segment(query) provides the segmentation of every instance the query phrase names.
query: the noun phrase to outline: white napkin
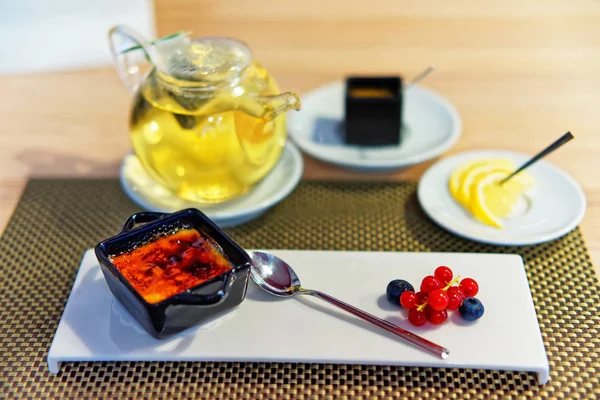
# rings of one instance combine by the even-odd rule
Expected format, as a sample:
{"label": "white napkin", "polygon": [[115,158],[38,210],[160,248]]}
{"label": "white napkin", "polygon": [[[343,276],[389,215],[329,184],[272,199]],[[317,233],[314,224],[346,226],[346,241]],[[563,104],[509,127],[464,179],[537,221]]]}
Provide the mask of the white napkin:
{"label": "white napkin", "polygon": [[151,0],[112,0],[92,1],[70,0],[21,0],[3,2],[0,12],[0,74],[17,74],[98,67],[112,64],[109,49],[107,35],[109,28],[116,24],[127,25],[149,38],[155,37],[154,12]]}

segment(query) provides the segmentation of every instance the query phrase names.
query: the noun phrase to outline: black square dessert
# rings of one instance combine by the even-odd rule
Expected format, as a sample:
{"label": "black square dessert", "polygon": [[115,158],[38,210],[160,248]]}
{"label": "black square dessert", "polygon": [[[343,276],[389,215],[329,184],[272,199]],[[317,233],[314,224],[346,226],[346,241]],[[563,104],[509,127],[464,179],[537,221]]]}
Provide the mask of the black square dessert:
{"label": "black square dessert", "polygon": [[115,297],[148,333],[158,339],[164,339],[222,314],[238,306],[244,300],[248,283],[251,260],[246,252],[211,220],[199,210],[190,208],[171,214],[143,212],[132,215],[125,223],[122,232],[97,244],[95,252],[109,288]]}
{"label": "black square dessert", "polygon": [[347,77],[346,82],[345,113],[345,143],[350,145],[369,146],[376,146],[399,145],[401,141],[401,133],[403,102],[401,77]]}

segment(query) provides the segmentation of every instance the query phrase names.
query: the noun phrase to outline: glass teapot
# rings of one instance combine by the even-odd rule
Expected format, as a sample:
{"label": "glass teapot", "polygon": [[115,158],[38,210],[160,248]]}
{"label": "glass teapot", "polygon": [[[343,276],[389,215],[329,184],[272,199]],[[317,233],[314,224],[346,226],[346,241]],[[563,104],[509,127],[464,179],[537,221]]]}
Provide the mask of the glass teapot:
{"label": "glass teapot", "polygon": [[142,40],[128,28],[117,26],[109,31],[110,47],[119,76],[134,97],[130,120],[130,135],[134,150],[142,165],[156,181],[182,198],[203,203],[215,203],[236,197],[246,192],[272,169],[280,158],[287,137],[284,113],[289,109],[300,110],[300,100],[295,93],[281,93],[275,81],[263,67],[253,60],[250,49],[243,43],[234,39],[218,37],[191,39],[187,33],[179,33],[150,42]]}

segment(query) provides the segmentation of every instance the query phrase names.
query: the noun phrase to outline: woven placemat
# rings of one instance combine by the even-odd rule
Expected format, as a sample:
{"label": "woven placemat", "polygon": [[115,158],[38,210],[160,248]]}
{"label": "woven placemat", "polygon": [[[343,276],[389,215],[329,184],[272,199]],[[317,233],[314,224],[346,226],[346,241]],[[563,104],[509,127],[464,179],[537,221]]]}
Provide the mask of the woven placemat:
{"label": "woven placemat", "polygon": [[58,375],[48,373],[46,356],[74,280],[83,251],[102,239],[116,233],[129,215],[139,210],[123,194],[116,180],[31,180],[0,241],[0,380],[5,398],[76,398],[105,396],[112,398],[227,398],[236,399],[389,398],[412,397],[449,399],[518,398],[600,398],[598,347],[600,294],[597,280],[580,231],[576,230],[556,241],[539,246],[508,248],[487,246],[458,238],[438,228],[421,211],[416,200],[414,184],[305,182],[287,199],[258,220],[228,231],[243,247],[256,248],[404,251],[500,252],[521,254],[524,259],[537,313],[551,368],[551,381],[543,386],[538,386],[535,374],[463,369],[439,369],[408,367],[274,363],[148,362],[66,363]]}

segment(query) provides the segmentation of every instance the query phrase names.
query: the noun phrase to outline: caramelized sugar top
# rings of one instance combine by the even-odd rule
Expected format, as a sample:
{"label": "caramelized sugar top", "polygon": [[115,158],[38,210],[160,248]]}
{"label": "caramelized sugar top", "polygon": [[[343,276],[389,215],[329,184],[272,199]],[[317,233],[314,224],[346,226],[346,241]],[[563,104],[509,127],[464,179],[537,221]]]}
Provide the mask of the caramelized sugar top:
{"label": "caramelized sugar top", "polygon": [[153,304],[157,303],[218,276],[232,269],[232,265],[212,238],[194,229],[185,229],[146,244],[126,253],[111,258],[112,262],[116,267],[147,302]]}

